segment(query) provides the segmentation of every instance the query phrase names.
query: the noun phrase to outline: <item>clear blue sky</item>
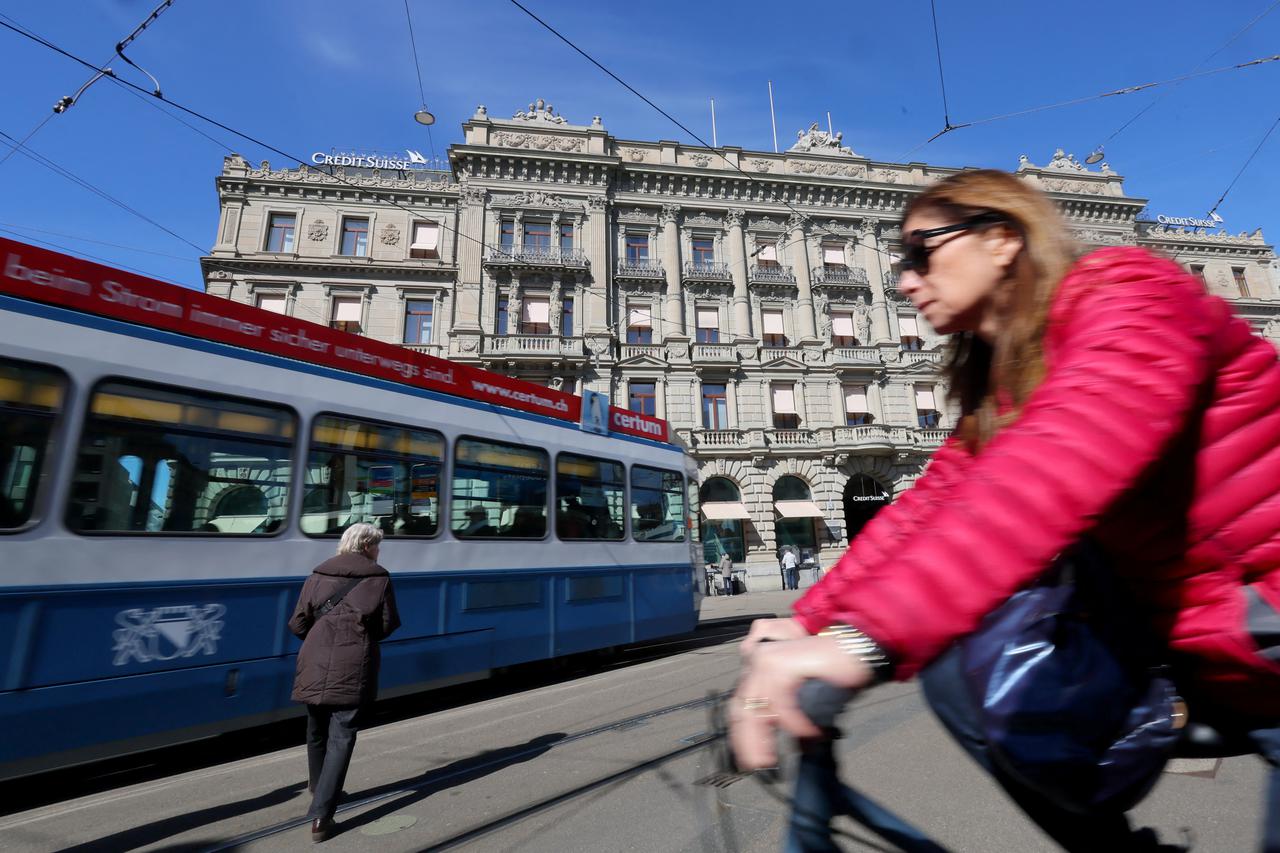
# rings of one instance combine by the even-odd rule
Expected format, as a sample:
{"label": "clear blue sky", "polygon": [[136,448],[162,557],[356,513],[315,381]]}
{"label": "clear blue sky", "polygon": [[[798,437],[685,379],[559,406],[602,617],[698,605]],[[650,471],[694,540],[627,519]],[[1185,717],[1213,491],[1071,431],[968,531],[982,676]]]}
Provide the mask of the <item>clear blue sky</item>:
{"label": "clear blue sky", "polygon": [[[445,151],[480,102],[502,117],[542,96],[575,124],[600,114],[608,131],[621,138],[692,140],[505,0],[410,0],[428,105],[438,118],[432,137],[411,118],[420,101],[402,0],[177,0],[126,53],[160,80],[165,95],[298,156],[333,148]],[[943,112],[928,1],[808,3],[527,0],[526,5],[709,142],[709,98],[716,98],[719,143],[771,151],[766,80],[773,80],[780,147],[829,111],[847,146],[874,159],[895,161],[941,128]],[[1280,2],[1273,0],[1118,2],[1094,6],[987,0],[936,0],[950,113],[954,124],[1280,54]],[[953,132],[909,158],[940,165],[1015,168],[1021,153],[1044,165],[1058,146],[1082,158],[1099,143],[1132,196],[1149,198],[1151,213],[1203,217],[1280,113],[1280,62]],[[212,245],[218,211],[214,182],[227,148],[280,167],[286,160],[186,117],[228,148],[201,136],[110,81],[103,80],[66,114],[51,118],[29,144],[33,149],[202,248]],[[18,154],[0,165],[0,229],[10,229],[180,283],[199,287],[198,250]],[[157,0],[0,0],[0,15],[97,63],[154,8]],[[0,131],[20,139],[89,77],[88,70],[7,30],[0,30]],[[1219,210],[1232,234],[1261,227],[1269,241],[1280,240],[1280,136],[1276,130]],[[146,78],[113,57],[109,65],[144,86]],[[1159,97],[1159,102],[1111,141],[1106,138]],[[1211,59],[1246,23],[1275,8]]]}

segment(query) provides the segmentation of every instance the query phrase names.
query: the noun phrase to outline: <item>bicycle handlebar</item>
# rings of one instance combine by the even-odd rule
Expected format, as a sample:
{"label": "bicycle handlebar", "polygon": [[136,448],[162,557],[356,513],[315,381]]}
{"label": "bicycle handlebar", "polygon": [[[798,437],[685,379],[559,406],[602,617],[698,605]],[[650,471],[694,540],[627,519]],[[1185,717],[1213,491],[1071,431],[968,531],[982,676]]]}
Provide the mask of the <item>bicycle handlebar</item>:
{"label": "bicycle handlebar", "polygon": [[797,694],[797,703],[804,714],[816,725],[826,731],[835,731],[835,720],[845,707],[856,695],[858,691],[840,687],[819,679],[809,679],[802,684]]}

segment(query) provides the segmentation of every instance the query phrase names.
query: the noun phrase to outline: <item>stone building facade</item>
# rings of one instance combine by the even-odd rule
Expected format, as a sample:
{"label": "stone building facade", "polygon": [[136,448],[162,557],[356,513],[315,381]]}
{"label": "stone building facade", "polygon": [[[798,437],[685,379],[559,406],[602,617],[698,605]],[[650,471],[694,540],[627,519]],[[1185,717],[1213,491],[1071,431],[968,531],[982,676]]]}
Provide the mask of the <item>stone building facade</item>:
{"label": "stone building facade", "polygon": [[[942,341],[916,314],[891,275],[902,207],[913,194],[957,168],[871,161],[813,125],[783,154],[617,139],[596,119],[574,125],[541,100],[509,118],[491,117],[483,106],[463,125],[465,141],[450,148],[451,172],[361,166],[253,167],[238,156],[227,157],[217,182],[220,204],[217,244],[202,263],[207,292],[571,391],[608,392],[615,404],[665,417],[697,458],[702,474],[703,534],[709,561],[723,549],[749,571],[748,588],[779,587],[778,550],[788,543],[828,566],[872,513],[913,482],[954,423],[945,403]],[[1280,269],[1260,231],[1234,236],[1208,229],[1164,226],[1144,216],[1147,200],[1126,195],[1122,177],[1104,164],[1094,170],[1059,150],[1044,167],[1023,157],[1015,172],[1053,197],[1081,243],[1093,246],[1137,244],[1163,251],[1203,276],[1208,290],[1228,296],[1258,330],[1280,344]]]}

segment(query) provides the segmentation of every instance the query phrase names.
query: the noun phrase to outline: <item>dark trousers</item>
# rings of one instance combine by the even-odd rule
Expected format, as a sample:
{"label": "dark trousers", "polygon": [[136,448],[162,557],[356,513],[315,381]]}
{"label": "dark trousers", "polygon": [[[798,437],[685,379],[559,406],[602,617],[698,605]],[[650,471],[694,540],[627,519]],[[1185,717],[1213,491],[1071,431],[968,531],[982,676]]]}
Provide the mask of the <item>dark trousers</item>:
{"label": "dark trousers", "polygon": [[348,707],[313,705],[307,706],[308,721],[307,732],[307,746],[309,785],[313,792],[313,799],[307,815],[308,820],[318,819],[330,820],[333,816],[353,752],[359,727],[361,707]]}
{"label": "dark trousers", "polygon": [[[1015,802],[1042,830],[1067,851],[1136,851],[1157,849],[1155,834],[1149,830],[1133,831],[1123,812],[1083,814],[1065,809],[1012,777],[993,761],[981,730],[978,705],[965,681],[958,646],[954,646],[922,672],[921,679],[925,697],[939,720],[965,751],[995,779]],[[1280,730],[1273,722],[1249,722],[1224,716],[1205,720],[1221,732],[1229,734],[1250,744],[1272,767],[1264,813],[1262,850],[1266,853],[1280,853]],[[1190,704],[1193,720],[1198,706],[1194,700]]]}

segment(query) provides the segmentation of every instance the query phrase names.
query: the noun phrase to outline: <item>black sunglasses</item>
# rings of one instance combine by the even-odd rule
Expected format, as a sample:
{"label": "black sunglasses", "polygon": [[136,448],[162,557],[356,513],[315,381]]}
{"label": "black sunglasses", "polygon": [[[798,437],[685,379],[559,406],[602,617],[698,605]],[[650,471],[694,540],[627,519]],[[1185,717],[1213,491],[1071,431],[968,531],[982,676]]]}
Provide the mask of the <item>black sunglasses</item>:
{"label": "black sunglasses", "polygon": [[898,274],[912,271],[919,275],[924,275],[928,273],[930,255],[945,243],[932,246],[925,246],[924,241],[929,238],[946,234],[970,230],[1008,221],[1004,215],[994,211],[987,211],[955,224],[929,229],[919,229],[909,232],[902,245],[902,256],[896,265]]}

